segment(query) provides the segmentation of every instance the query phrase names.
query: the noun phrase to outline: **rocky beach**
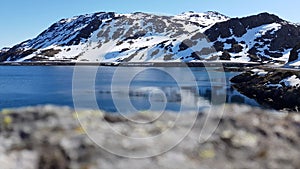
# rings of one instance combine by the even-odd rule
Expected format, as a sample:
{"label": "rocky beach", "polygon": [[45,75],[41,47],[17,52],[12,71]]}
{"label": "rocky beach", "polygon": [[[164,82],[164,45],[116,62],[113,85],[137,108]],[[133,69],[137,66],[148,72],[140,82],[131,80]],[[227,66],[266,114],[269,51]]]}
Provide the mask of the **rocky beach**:
{"label": "rocky beach", "polygon": [[[0,164],[7,169],[15,169],[19,168],[28,169],[91,169],[102,168],[106,169],[127,168],[138,168],[142,169],[155,168],[176,169],[174,168],[205,169],[214,168],[219,169],[246,168],[269,169],[297,169],[300,165],[300,115],[296,113],[286,113],[259,109],[247,106],[233,105],[226,105],[225,110],[222,117],[214,116],[214,112],[204,112],[199,114],[192,130],[178,146],[162,154],[149,158],[135,159],[123,157],[109,153],[90,140],[77,119],[79,116],[82,123],[91,118],[98,118],[96,128],[100,132],[101,144],[108,146],[116,146],[125,151],[134,152],[138,151],[145,152],[157,149],[167,144],[167,140],[161,140],[161,144],[155,145],[149,141],[139,145],[121,140],[114,140],[110,138],[110,133],[104,131],[106,123],[115,128],[123,129],[124,135],[131,136],[135,133],[139,135],[148,136],[159,133],[170,126],[168,124],[175,119],[177,113],[167,112],[158,120],[148,124],[143,128],[138,129],[122,116],[118,116],[98,111],[91,111],[87,110],[75,113],[75,111],[67,107],[48,106],[29,107],[14,109],[3,109],[0,115]],[[201,129],[205,122],[213,124],[219,122],[217,129],[207,141],[201,144],[198,140]],[[179,121],[171,130],[179,135],[195,117],[186,112],[184,121]],[[131,117],[137,120],[150,119],[155,116],[156,112],[144,112]],[[168,139],[173,139],[171,134]],[[90,126],[94,124],[89,122]]]}

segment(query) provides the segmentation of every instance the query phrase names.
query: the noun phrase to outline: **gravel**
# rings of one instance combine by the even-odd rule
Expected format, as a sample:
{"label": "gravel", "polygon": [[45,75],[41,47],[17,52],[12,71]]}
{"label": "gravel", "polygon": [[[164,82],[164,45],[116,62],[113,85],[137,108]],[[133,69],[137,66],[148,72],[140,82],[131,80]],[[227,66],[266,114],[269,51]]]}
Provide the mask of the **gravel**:
{"label": "gravel", "polygon": [[[197,115],[187,112],[177,121],[178,113],[166,112],[161,116],[156,112],[143,112],[139,114],[129,115],[127,119],[123,116],[106,113],[98,111],[84,110],[76,113],[68,107],[56,107],[48,104],[47,106],[31,107],[15,109],[4,109],[0,115],[0,160],[1,168],[8,169],[54,169],[95,169],[102,168],[106,169],[131,168],[147,169],[152,168],[177,169],[220,169],[260,168],[267,169],[300,169],[300,115],[296,113],[283,113],[238,105],[226,105],[223,115],[220,119],[213,113],[204,112]],[[202,130],[207,123],[217,127],[212,135],[204,142],[199,142],[199,137]],[[185,133],[189,134],[175,147],[169,146],[179,142],[178,138]],[[163,154],[145,158],[138,158],[160,152]],[[129,139],[134,138],[148,138],[142,141]],[[112,129],[120,133],[119,137],[115,136]],[[145,122],[152,121],[151,123],[133,123],[133,121]],[[196,121],[192,130],[188,132],[194,121]],[[162,135],[155,140],[148,139]],[[162,151],[170,147],[169,151]],[[135,157],[137,158],[128,158],[128,156]],[[114,154],[107,151],[114,151]],[[153,121],[156,117],[160,118]],[[121,156],[125,154],[127,157]]]}

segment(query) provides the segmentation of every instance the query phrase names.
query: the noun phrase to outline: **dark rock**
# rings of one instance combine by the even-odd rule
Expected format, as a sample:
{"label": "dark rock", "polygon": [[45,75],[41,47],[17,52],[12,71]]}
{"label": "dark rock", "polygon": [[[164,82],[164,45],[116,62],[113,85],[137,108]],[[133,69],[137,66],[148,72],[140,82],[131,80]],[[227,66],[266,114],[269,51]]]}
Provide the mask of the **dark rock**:
{"label": "dark rock", "polygon": [[231,31],[232,29],[232,33],[238,37],[240,37],[247,32],[245,28],[241,23],[239,19],[235,18],[225,22],[217,23],[209,29],[204,32],[204,33],[208,38],[211,41],[216,41],[218,37],[225,38],[232,36],[230,29]]}
{"label": "dark rock", "polygon": [[266,13],[257,14],[259,15],[254,15],[249,17],[241,18],[241,23],[246,27],[244,28],[250,29],[267,24],[275,23],[279,23],[285,21],[281,19],[278,16],[271,14],[264,12]]}
{"label": "dark rock", "polygon": [[216,52],[217,51],[213,48],[202,48],[201,50],[196,52],[199,56],[202,56],[209,55]]}
{"label": "dark rock", "polygon": [[110,123],[114,123],[123,122],[129,121],[121,116],[111,115],[109,114],[105,114],[104,116],[104,120]]}
{"label": "dark rock", "polygon": [[19,132],[20,139],[21,138],[23,140],[29,139],[30,137],[30,133],[26,131],[22,130]]}
{"label": "dark rock", "polygon": [[53,57],[60,52],[62,51],[60,49],[54,50],[56,49],[48,49],[46,50],[42,50],[40,54],[39,55],[50,57]]}
{"label": "dark rock", "polygon": [[199,52],[193,52],[190,57],[194,58],[196,60],[202,60],[199,54]]}
{"label": "dark rock", "polygon": [[70,164],[68,159],[66,156],[65,152],[59,147],[54,146],[50,145],[43,145],[40,158],[38,164],[38,168],[41,169],[68,169]]}
{"label": "dark rock", "polygon": [[17,46],[12,48],[6,52],[4,52],[0,53],[0,62],[6,61],[9,57],[11,61],[16,61],[16,60],[27,56],[35,52],[38,49],[27,49],[29,50],[22,49],[17,47],[19,46]]}
{"label": "dark rock", "polygon": [[252,48],[247,52],[251,55],[256,55],[256,57],[258,52],[257,48],[254,47]]}
{"label": "dark rock", "polygon": [[299,59],[300,49],[300,44],[299,44],[295,46],[292,50],[290,54],[288,62],[292,62]]}
{"label": "dark rock", "polygon": [[[272,73],[269,73],[263,76],[256,75],[254,72],[249,71],[241,74],[232,78],[231,82],[235,84],[233,86],[239,91],[248,97],[256,99],[260,104],[273,108],[278,110],[287,109],[295,111],[299,111],[297,106],[300,105],[299,99],[300,95],[300,87],[293,87],[287,86],[283,83],[280,83],[282,80],[295,75],[300,78],[300,73],[296,71],[279,70]],[[276,85],[282,85],[279,87]]]}
{"label": "dark rock", "polygon": [[224,51],[220,57],[221,60],[230,60],[231,56],[229,52],[228,51]]}
{"label": "dark rock", "polygon": [[152,57],[158,54],[159,53],[159,49],[155,49],[157,50],[153,51],[151,55]]}
{"label": "dark rock", "polygon": [[281,53],[275,52],[271,52],[268,50],[264,50],[264,53],[269,56],[275,58],[279,58],[283,56],[283,54]]}
{"label": "dark rock", "polygon": [[198,32],[200,33],[198,33],[191,37],[191,40],[197,40],[206,39],[206,35],[202,33]]}
{"label": "dark rock", "polygon": [[175,55],[171,54],[168,54],[164,56],[164,60],[167,61],[172,60],[172,57]]}
{"label": "dark rock", "polygon": [[[262,13],[260,14],[251,16],[239,19],[238,18],[230,19],[229,21],[218,23],[213,26],[205,32],[205,33],[211,41],[216,41],[218,37],[225,38],[227,38],[233,35],[240,37],[246,33],[247,29],[251,29],[257,27],[267,24],[276,23],[280,23],[284,21],[278,17],[278,16],[266,13]],[[231,29],[233,34],[229,33]]]}
{"label": "dark rock", "polygon": [[228,52],[233,53],[238,53],[242,52],[243,48],[244,47],[238,44],[234,44],[233,43],[232,48],[229,49]]}
{"label": "dark rock", "polygon": [[219,51],[223,51],[224,49],[224,43],[217,41],[214,43],[214,46],[215,50],[219,52]]}
{"label": "dark rock", "polygon": [[179,51],[183,51],[189,48],[194,46],[195,45],[197,44],[191,40],[187,39],[186,39],[183,41],[182,42],[179,46]]}
{"label": "dark rock", "polygon": [[225,43],[230,44],[232,45],[237,44],[237,41],[233,38],[229,39],[226,39]]}
{"label": "dark rock", "polygon": [[129,50],[129,48],[125,48],[121,50],[120,53],[124,52]]}
{"label": "dark rock", "polygon": [[277,51],[281,50],[282,51],[285,49],[290,49],[294,47],[299,43],[300,39],[300,31],[299,26],[298,26],[291,24],[283,24],[281,28],[274,34],[275,38],[271,41],[270,46],[270,50],[273,51]]}

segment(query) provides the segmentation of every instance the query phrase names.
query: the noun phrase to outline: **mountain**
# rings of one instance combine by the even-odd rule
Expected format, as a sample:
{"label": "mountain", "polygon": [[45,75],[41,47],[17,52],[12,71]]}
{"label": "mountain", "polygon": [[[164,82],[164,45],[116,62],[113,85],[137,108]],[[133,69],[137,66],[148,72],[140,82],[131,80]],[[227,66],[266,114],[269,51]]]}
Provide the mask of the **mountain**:
{"label": "mountain", "polygon": [[300,41],[300,26],[283,20],[278,17],[278,16],[266,13],[262,13],[260,14],[243,18],[237,18],[231,19],[226,22],[218,23],[213,26],[208,30],[205,33],[208,37],[214,44],[215,49],[220,52],[226,53],[230,55],[227,59],[245,60],[256,61],[277,61],[288,62],[291,51]]}
{"label": "mountain", "polygon": [[55,23],[35,38],[16,45],[12,48],[0,51],[0,61],[90,61],[113,62],[181,61],[186,62],[204,60],[225,60],[239,62],[262,62],[266,61],[271,62],[285,63],[289,61],[297,61],[299,55],[295,56],[295,49],[300,42],[300,26],[286,21],[275,15],[264,13],[242,18],[230,18],[217,12],[196,13],[192,11],[173,16],[165,16],[138,12],[130,14],[119,14],[112,12],[105,13],[105,12],[77,16],[72,18],[63,19]]}
{"label": "mountain", "polygon": [[0,48],[0,53],[2,52],[6,52],[11,49],[9,47],[5,47],[1,49]]}

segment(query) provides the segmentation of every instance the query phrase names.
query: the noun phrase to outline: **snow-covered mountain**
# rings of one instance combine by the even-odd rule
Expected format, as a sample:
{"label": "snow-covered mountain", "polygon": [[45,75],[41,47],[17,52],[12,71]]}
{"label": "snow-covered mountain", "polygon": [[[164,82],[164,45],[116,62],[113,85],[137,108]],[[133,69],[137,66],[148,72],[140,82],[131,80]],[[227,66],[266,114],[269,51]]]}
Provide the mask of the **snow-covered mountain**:
{"label": "snow-covered mountain", "polygon": [[265,13],[243,18],[231,18],[216,12],[197,13],[193,12],[186,12],[179,15],[171,16],[165,16],[138,12],[130,14],[119,14],[111,12],[100,12],[61,20],[50,27],[35,38],[24,42],[9,49],[0,51],[0,61],[88,61],[111,62],[183,61],[188,62],[202,60],[222,60],[241,61],[245,62],[252,61],[278,61],[284,63],[288,61],[292,50],[300,41],[300,26],[283,20],[276,16],[271,14]]}
{"label": "snow-covered mountain", "polygon": [[6,52],[11,48],[5,47],[1,49],[0,48],[0,53],[5,52]]}
{"label": "snow-covered mountain", "polygon": [[262,13],[260,14],[243,18],[237,18],[231,19],[226,22],[218,23],[213,26],[208,30],[205,33],[212,42],[213,40],[215,49],[220,52],[226,57],[224,59],[251,61],[259,61],[272,60],[282,62],[288,62],[291,50],[300,42],[300,26],[283,20],[278,17],[278,16],[266,13]]}

